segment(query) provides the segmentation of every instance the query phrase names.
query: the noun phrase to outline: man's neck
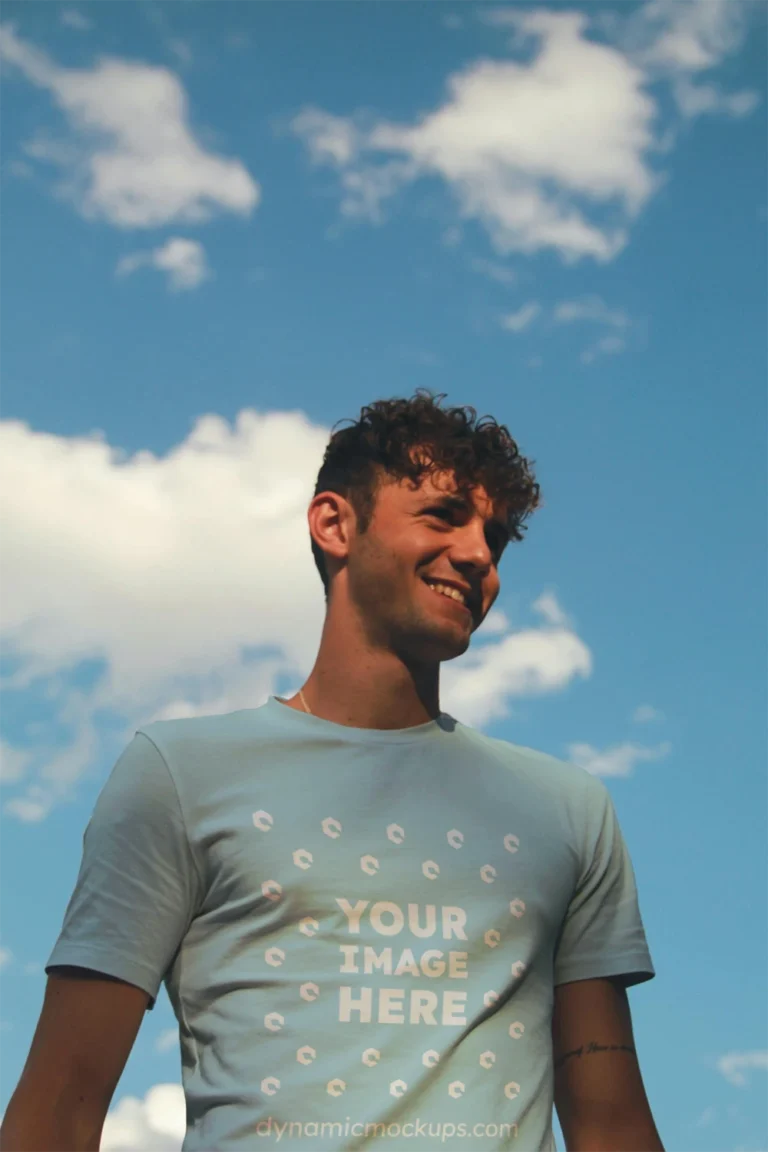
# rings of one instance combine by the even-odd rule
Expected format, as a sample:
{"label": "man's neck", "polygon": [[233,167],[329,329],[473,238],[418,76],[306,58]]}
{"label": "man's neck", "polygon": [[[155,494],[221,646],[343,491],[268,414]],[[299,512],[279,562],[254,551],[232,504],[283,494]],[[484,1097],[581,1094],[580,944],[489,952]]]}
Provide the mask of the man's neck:
{"label": "man's neck", "polygon": [[[302,690],[310,712],[320,718],[351,727],[388,730],[412,727],[437,719],[439,715],[439,664],[413,669],[407,667],[394,653],[372,651],[353,636],[353,631],[329,627],[327,620],[315,664]],[[298,694],[285,702],[291,707],[304,712],[302,700]]]}

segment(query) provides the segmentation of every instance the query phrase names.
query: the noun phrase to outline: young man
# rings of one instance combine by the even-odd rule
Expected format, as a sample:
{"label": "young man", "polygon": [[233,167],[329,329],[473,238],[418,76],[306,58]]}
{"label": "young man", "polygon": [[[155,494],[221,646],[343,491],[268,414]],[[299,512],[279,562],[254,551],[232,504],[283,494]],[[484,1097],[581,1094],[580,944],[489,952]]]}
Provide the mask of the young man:
{"label": "young man", "polygon": [[179,1023],[187,1117],[186,1152],[387,1148],[551,1149],[554,1100],[570,1151],[651,1152],[662,1149],[639,1070],[625,988],[653,977],[630,863],[608,792],[597,778],[547,755],[477,733],[439,710],[439,665],[462,654],[499,594],[498,564],[509,540],[521,540],[523,521],[539,504],[539,487],[505,427],[421,393],[364,407],[357,422],[331,437],[308,514],[311,544],[328,602],[315,668],[296,696],[227,715],[158,722],[140,728],[112,771],[86,832],[81,872],[52,956],[44,1007],[25,1070],[5,1117],[3,1149],[97,1149],[107,1109],[142,1019],[164,980]]}

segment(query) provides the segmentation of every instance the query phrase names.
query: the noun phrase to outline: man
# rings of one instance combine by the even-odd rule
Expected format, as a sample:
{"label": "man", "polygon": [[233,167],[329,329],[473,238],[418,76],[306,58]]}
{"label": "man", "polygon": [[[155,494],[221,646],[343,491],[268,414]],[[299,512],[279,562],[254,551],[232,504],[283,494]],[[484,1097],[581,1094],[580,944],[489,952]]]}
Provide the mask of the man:
{"label": "man", "polygon": [[46,997],[29,1058],[4,1122],[3,1149],[97,1149],[105,1114],[145,1012],[165,983],[179,1023],[187,1117],[186,1150],[411,1148],[551,1149],[554,1099],[569,1151],[650,1152],[661,1149],[636,1057],[626,987],[653,977],[631,866],[606,787],[583,770],[540,753],[484,736],[439,710],[439,665],[462,654],[499,594],[500,556],[539,502],[539,487],[506,428],[419,391],[413,398],[378,402],[363,409],[357,423],[332,435],[308,512],[312,551],[326,591],[327,611],[315,667],[297,695],[227,715],[151,723],[138,730],[103,790],[86,833],[80,876],[49,964]]}

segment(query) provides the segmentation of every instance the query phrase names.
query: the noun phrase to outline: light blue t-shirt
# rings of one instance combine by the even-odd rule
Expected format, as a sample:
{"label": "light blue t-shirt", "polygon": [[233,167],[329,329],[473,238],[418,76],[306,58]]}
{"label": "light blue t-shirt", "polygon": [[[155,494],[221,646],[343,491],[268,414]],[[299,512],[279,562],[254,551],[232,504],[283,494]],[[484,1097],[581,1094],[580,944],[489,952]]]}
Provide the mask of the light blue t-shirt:
{"label": "light blue t-shirt", "polygon": [[139,729],[111,772],[86,831],[80,875],[47,970],[59,965],[83,966],[128,981],[155,997],[163,980],[179,1023],[187,1122],[184,1151],[395,1149],[552,1150],[553,1091],[551,1024],[554,985],[575,980],[622,975],[628,986],[654,976],[638,905],[633,870],[605,784],[572,764],[479,733],[448,717],[394,732],[351,728],[294,710],[272,696],[264,706],[223,715],[155,722]]}

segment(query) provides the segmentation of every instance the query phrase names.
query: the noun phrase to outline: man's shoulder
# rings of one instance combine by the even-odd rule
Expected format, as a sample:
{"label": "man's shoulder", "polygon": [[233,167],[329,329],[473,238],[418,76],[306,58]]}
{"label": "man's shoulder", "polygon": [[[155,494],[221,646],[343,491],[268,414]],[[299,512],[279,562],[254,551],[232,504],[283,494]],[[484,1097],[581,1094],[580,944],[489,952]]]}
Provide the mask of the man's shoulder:
{"label": "man's shoulder", "polygon": [[164,753],[168,751],[185,751],[206,749],[218,745],[232,745],[256,737],[265,730],[265,715],[263,707],[256,707],[227,712],[203,713],[191,715],[162,716],[146,722],[136,729],[137,734],[147,737]]}
{"label": "man's shoulder", "polygon": [[597,779],[576,763],[565,760],[543,750],[490,736],[475,729],[462,726],[465,734],[475,745],[477,751],[497,760],[510,771],[525,775],[560,788],[565,787],[581,792],[597,783]]}

